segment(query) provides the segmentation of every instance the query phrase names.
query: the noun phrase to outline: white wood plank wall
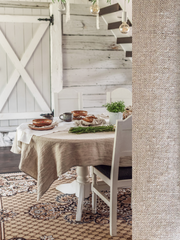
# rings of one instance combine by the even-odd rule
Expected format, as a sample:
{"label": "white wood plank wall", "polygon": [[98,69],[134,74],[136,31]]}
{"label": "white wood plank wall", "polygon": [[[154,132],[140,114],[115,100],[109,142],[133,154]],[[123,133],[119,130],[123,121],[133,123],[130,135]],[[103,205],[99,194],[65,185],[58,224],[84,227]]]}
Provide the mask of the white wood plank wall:
{"label": "white wood plank wall", "polygon": [[[48,105],[50,106],[50,68],[49,64],[50,54],[48,49],[49,47],[49,30],[48,28],[26,67],[27,71]],[[32,23],[0,23],[0,28],[10,43],[18,57],[20,59],[35,33],[40,24]],[[24,82],[21,77],[20,77],[8,100],[3,108],[2,113],[42,112],[42,111],[38,105],[35,99]],[[0,47],[0,89],[0,94],[7,83],[12,73],[15,68],[1,46]],[[49,16],[49,9],[8,8],[0,8],[0,15],[8,15],[45,16]],[[21,122],[30,121],[25,119],[21,120],[0,120],[0,126],[18,126]]]}
{"label": "white wood plank wall", "polygon": [[90,112],[104,112],[104,108],[101,107],[106,101],[106,92],[119,87],[123,87],[132,90],[132,63],[129,59],[124,57],[124,52],[120,46],[120,45],[115,44],[116,41],[110,30],[109,32],[104,22],[100,17],[100,30],[96,30],[96,18],[89,13],[89,6],[85,5],[71,4],[71,19],[67,24],[65,20],[65,15],[63,15],[63,62],[64,88],[73,88],[83,93],[83,106]]}

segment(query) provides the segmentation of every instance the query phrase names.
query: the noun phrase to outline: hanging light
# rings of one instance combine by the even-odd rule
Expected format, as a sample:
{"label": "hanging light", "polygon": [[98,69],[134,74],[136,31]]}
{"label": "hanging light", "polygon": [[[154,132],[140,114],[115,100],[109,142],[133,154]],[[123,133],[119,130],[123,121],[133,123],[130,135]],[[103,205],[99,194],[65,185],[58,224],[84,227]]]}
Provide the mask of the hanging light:
{"label": "hanging light", "polygon": [[127,23],[127,19],[126,4],[126,0],[124,0],[124,11],[122,13],[122,23],[119,28],[120,32],[124,34],[127,34],[129,32],[130,28],[128,24]]}
{"label": "hanging light", "polygon": [[59,9],[58,10],[62,12],[66,10],[65,5],[65,3],[63,2],[59,2]]}
{"label": "hanging light", "polygon": [[95,3],[91,5],[90,8],[90,13],[93,14],[98,14],[100,12],[100,8],[98,4],[96,3]]}

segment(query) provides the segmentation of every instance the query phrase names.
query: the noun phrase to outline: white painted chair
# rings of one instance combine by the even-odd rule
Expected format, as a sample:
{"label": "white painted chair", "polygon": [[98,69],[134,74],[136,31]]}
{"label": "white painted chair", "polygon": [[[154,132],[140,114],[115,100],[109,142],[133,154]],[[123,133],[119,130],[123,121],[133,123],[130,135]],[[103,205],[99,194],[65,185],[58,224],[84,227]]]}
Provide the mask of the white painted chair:
{"label": "white painted chair", "polygon": [[[96,214],[97,204],[97,194],[110,208],[110,235],[114,237],[117,233],[117,192],[119,187],[129,188],[132,184],[132,166],[127,166],[121,167],[121,160],[123,161],[127,157],[132,156],[132,116],[130,116],[124,120],[117,120],[116,126],[116,130],[114,144],[112,160],[112,166],[99,165],[92,167],[93,171],[92,192],[92,211]],[[104,187],[102,189],[102,182],[97,182],[97,176],[101,178],[106,185],[109,186],[110,192],[110,200],[101,192]]]}
{"label": "white painted chair", "polygon": [[69,112],[73,110],[78,110],[82,109],[82,95],[81,93],[69,88],[64,88],[66,89],[62,89],[58,94],[55,94],[54,104],[54,108],[55,116],[59,116],[61,114],[65,112]]}
{"label": "white painted chair", "polygon": [[116,89],[111,92],[107,92],[106,97],[106,102],[109,103],[117,101],[122,101],[122,99],[125,103],[125,106],[129,106],[130,104],[132,107],[132,92],[129,90],[125,88],[118,88]]}

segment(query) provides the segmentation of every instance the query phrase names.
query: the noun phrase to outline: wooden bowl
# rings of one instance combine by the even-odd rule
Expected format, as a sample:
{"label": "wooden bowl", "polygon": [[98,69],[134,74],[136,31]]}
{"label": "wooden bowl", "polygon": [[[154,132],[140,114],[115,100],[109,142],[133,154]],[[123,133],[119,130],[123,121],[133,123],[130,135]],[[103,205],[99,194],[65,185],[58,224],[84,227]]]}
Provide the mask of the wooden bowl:
{"label": "wooden bowl", "polygon": [[51,125],[52,121],[51,119],[34,119],[33,121],[33,125],[37,127],[39,127]]}
{"label": "wooden bowl", "polygon": [[72,111],[74,117],[83,116],[87,116],[87,114],[88,112],[84,110],[76,110]]}

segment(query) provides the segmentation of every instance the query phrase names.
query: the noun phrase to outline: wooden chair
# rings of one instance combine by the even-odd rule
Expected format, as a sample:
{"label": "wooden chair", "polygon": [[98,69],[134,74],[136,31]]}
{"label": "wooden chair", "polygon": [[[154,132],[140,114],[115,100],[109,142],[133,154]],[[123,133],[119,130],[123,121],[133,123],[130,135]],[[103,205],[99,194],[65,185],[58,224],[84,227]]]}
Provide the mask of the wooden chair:
{"label": "wooden chair", "polygon": [[61,114],[65,112],[69,112],[73,110],[78,110],[82,109],[82,95],[81,93],[69,88],[64,88],[66,89],[63,89],[57,94],[55,96],[54,102],[55,116],[59,116]]}
{"label": "wooden chair", "polygon": [[[93,174],[92,189],[92,211],[96,214],[97,202],[97,194],[110,208],[110,235],[114,237],[117,233],[117,196],[118,188],[121,187],[127,188],[131,187],[132,183],[132,162],[130,165],[121,167],[121,162],[126,161],[130,156],[132,160],[132,116],[130,116],[124,120],[117,120],[116,125],[116,130],[115,135],[113,152],[112,161],[112,166],[99,165],[92,167]],[[110,192],[110,200],[103,194],[102,189],[102,182],[97,182],[97,176],[101,178],[106,185],[109,186]]]}
{"label": "wooden chair", "polygon": [[116,89],[111,92],[107,92],[106,97],[106,102],[109,103],[117,101],[122,101],[122,99],[125,103],[125,106],[129,106],[130,104],[132,107],[132,92],[129,90],[125,88],[118,88]]}

